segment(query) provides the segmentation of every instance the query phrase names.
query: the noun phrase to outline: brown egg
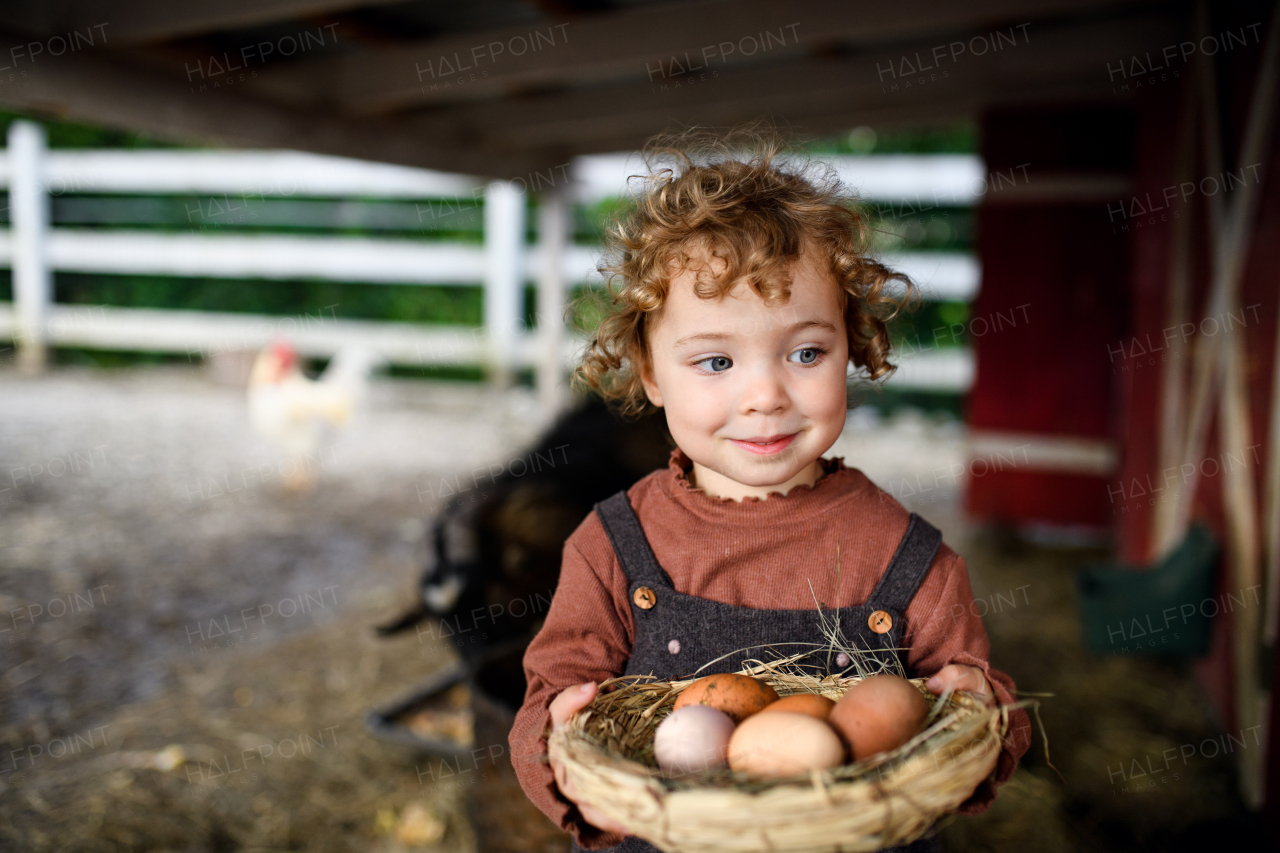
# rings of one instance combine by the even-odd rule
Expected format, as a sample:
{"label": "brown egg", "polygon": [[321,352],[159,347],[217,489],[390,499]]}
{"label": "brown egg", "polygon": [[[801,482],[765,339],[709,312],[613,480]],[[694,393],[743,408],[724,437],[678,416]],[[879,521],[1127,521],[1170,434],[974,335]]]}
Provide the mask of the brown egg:
{"label": "brown egg", "polygon": [[751,677],[738,674],[717,674],[698,679],[681,692],[674,703],[674,710],[691,705],[706,705],[717,709],[728,715],[735,723],[739,723],[778,699],[778,695],[772,687]]}
{"label": "brown egg", "polygon": [[838,736],[826,723],[807,714],[784,711],[759,713],[744,721],[735,731],[729,742],[728,755],[730,767],[736,771],[759,777],[788,776],[838,766],[844,760],[845,750]]}
{"label": "brown egg", "polygon": [[765,707],[761,713],[782,711],[806,714],[826,722],[836,704],[830,699],[815,693],[798,693],[781,698]]}
{"label": "brown egg", "polygon": [[892,675],[876,675],[860,681],[846,692],[831,712],[829,722],[848,746],[855,761],[873,754],[897,748],[919,732],[929,712],[929,703],[917,688],[904,678]]}

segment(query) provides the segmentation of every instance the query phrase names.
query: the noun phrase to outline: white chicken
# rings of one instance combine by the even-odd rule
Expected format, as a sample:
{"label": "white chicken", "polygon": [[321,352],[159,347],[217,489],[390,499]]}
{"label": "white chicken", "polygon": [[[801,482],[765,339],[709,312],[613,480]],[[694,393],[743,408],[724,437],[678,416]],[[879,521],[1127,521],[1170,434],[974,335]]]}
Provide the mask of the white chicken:
{"label": "white chicken", "polygon": [[250,421],[255,430],[289,457],[278,466],[285,486],[296,491],[313,489],[318,482],[320,467],[323,461],[322,449],[365,403],[369,374],[384,359],[365,347],[345,347],[338,351],[322,375],[314,381],[302,373],[298,352],[290,341],[281,338],[263,349],[253,365],[248,384],[248,405]]}

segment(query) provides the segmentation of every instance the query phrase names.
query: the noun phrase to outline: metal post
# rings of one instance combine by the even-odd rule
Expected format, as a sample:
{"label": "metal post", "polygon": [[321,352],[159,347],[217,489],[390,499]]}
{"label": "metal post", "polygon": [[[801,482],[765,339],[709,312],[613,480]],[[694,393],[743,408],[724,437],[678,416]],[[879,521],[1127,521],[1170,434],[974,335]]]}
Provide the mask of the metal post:
{"label": "metal post", "polygon": [[540,357],[537,379],[539,399],[544,411],[551,416],[557,414],[565,400],[563,383],[562,350],[564,338],[565,289],[564,266],[565,250],[569,241],[569,211],[567,193],[563,186],[555,186],[542,197],[539,215],[539,238],[542,253],[537,298],[537,311],[540,336]]}
{"label": "metal post", "polygon": [[10,160],[10,211],[13,247],[12,267],[16,325],[15,334],[19,368],[37,373],[47,364],[48,316],[52,293],[52,283],[45,250],[49,219],[48,199],[43,186],[43,166],[46,143],[44,130],[40,125],[25,121],[15,121],[8,130],[8,152]]}
{"label": "metal post", "polygon": [[523,323],[525,193],[509,181],[493,181],[487,187],[484,213],[486,272],[484,299],[484,321],[488,341],[491,375],[492,380],[502,388],[512,383],[516,349]]}

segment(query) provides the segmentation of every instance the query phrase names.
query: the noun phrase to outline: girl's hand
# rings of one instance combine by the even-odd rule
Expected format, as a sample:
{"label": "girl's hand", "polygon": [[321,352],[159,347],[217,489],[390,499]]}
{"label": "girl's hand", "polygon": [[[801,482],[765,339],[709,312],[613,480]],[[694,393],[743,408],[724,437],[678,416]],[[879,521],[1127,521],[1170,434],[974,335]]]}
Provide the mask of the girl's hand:
{"label": "girl's hand", "polygon": [[926,686],[929,691],[939,695],[948,689],[967,691],[981,700],[985,706],[992,707],[996,703],[994,691],[981,669],[969,665],[951,664],[944,667],[927,681]]}
{"label": "girl's hand", "polygon": [[[598,687],[595,682],[589,682],[568,688],[555,697],[549,707],[553,730],[561,728],[572,716],[591,702],[596,695]],[[624,835],[628,834],[626,829],[608,818],[593,807],[578,800],[578,793],[570,780],[564,766],[553,756],[550,760],[557,786],[566,798],[575,803],[586,821],[599,829]]]}

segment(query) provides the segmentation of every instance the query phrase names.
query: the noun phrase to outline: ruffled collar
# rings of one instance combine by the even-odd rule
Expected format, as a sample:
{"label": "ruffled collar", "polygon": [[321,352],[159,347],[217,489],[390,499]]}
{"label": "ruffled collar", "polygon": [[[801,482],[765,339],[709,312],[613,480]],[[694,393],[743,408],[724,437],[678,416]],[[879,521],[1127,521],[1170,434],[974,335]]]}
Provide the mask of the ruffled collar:
{"label": "ruffled collar", "polygon": [[842,457],[818,459],[824,474],[813,484],[799,484],[785,494],[779,491],[771,491],[764,497],[746,496],[740,502],[728,497],[715,497],[708,494],[701,488],[694,486],[688,478],[692,468],[692,461],[681,449],[677,448],[671,452],[667,471],[673,483],[673,492],[688,496],[691,500],[719,506],[738,506],[752,504],[778,505],[784,502],[789,506],[807,501],[814,496],[820,496],[825,499],[827,495],[849,485],[847,474],[853,474],[856,470],[846,467]]}

